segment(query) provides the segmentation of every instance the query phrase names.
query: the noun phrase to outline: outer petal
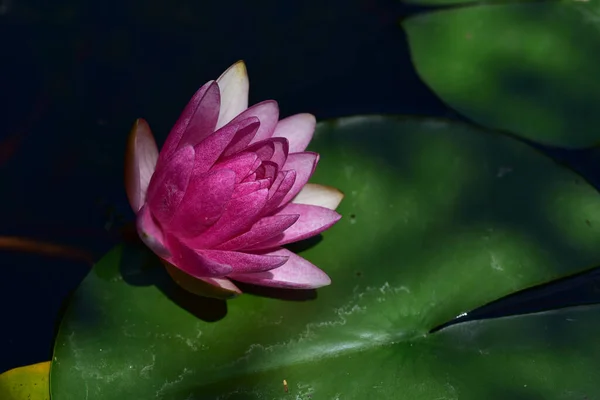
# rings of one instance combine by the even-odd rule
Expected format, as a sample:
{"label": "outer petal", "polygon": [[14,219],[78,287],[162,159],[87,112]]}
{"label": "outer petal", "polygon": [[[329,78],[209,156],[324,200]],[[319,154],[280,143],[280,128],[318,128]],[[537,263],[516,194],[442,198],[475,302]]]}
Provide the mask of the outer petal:
{"label": "outer petal", "polygon": [[163,258],[167,258],[172,255],[165,245],[165,239],[163,233],[160,228],[154,220],[147,205],[144,205],[140,210],[137,216],[136,225],[139,237],[154,253]]}
{"label": "outer petal", "polygon": [[206,137],[213,132],[217,121],[219,112],[220,94],[218,86],[214,81],[210,81],[201,87],[194,95],[187,105],[174,126],[171,130],[159,155],[159,163],[161,164],[168,160],[175,152],[185,144],[190,144],[194,145],[201,142]]}
{"label": "outer petal", "polygon": [[257,243],[266,241],[281,234],[298,220],[299,215],[279,215],[277,216],[271,216],[263,218],[253,225],[249,231],[226,242],[218,246],[217,249],[226,250],[246,249]]}
{"label": "outer petal", "polygon": [[243,61],[238,61],[227,69],[217,80],[220,89],[221,97],[221,107],[218,120],[216,127],[218,129],[229,122],[238,115],[248,108],[249,81],[245,64]]}
{"label": "outer petal", "polygon": [[181,287],[191,293],[202,296],[220,299],[231,299],[242,293],[240,289],[235,286],[228,278],[209,278],[205,277],[201,278],[195,278],[169,263],[163,260],[165,266],[167,271],[174,281]]}
{"label": "outer petal", "polygon": [[195,155],[194,150],[190,145],[177,151],[169,161],[159,167],[153,176],[148,189],[147,198],[147,203],[150,207],[152,214],[156,217],[158,221],[164,224],[169,222],[172,218],[184,195],[188,185],[192,170]]}
{"label": "outer petal", "polygon": [[125,164],[125,185],[128,198],[133,211],[137,213],[145,202],[146,194],[150,180],[155,169],[158,157],[158,149],[150,128],[145,120],[139,118],[135,123],[129,136],[126,153]]}
{"label": "outer petal", "polygon": [[304,113],[302,114],[296,114],[281,120],[278,122],[274,132],[273,137],[282,137],[288,139],[290,145],[289,150],[290,153],[303,152],[307,147],[313,136],[316,124],[316,118],[311,114]]}
{"label": "outer petal", "polygon": [[220,106],[220,93],[218,85],[214,82],[208,86],[204,95],[194,113],[189,121],[180,141],[178,145],[178,148],[188,145],[194,146],[202,141],[215,131],[215,127],[217,122]]}
{"label": "outer petal", "polygon": [[167,243],[172,255],[166,260],[188,274],[196,278],[213,277],[224,277],[234,270],[231,266],[222,264],[213,260],[205,255],[202,250],[194,250],[187,244],[182,242],[170,234],[167,238]]}
{"label": "outer petal", "polygon": [[277,124],[279,115],[279,110],[277,102],[269,100],[254,105],[243,112],[232,120],[232,123],[238,122],[249,117],[257,117],[260,122],[260,126],[256,134],[250,143],[251,144],[271,137]]}
{"label": "outer petal", "polygon": [[287,193],[279,205],[284,205],[291,201],[300,191],[305,185],[313,174],[319,159],[319,154],[312,152],[303,152],[301,153],[294,153],[289,155],[285,164],[282,170],[292,170],[296,171],[296,178],[292,187]]}
{"label": "outer petal", "polygon": [[280,267],[266,272],[239,274],[230,274],[229,278],[238,281],[257,285],[284,288],[303,289],[313,289],[331,284],[330,278],[321,270],[306,260],[286,249],[279,249],[265,254],[269,254],[289,257],[288,261]]}
{"label": "outer petal", "polygon": [[205,277],[203,278],[199,278],[203,281],[217,287],[227,291],[232,292],[234,296],[242,293],[240,289],[230,280],[227,278],[209,278]]}
{"label": "outer petal", "polygon": [[281,266],[288,260],[288,256],[273,254],[256,254],[231,251],[207,250],[201,250],[202,254],[216,263],[233,268],[233,273],[250,273],[267,271]]}
{"label": "outer petal", "polygon": [[284,207],[279,213],[282,215],[298,214],[300,216],[297,221],[281,234],[268,240],[259,243],[249,247],[253,250],[260,249],[267,249],[282,246],[286,244],[302,240],[316,235],[324,231],[334,225],[342,216],[334,211],[327,208],[316,206],[292,203]]}
{"label": "outer petal", "polygon": [[338,207],[344,197],[344,193],[333,187],[310,183],[307,183],[292,201],[294,203],[312,205],[328,208],[334,210]]}

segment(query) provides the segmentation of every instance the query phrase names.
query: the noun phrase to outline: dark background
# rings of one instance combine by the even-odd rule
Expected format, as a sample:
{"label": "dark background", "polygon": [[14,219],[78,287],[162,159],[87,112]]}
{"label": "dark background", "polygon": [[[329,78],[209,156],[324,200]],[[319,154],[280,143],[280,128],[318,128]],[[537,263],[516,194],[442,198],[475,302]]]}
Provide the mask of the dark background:
{"label": "dark background", "polygon": [[[0,302],[2,313],[0,324],[0,370],[50,359],[55,326],[65,301],[90,269],[89,264],[72,250],[60,257],[49,256],[38,243],[15,251],[14,237],[71,246],[96,260],[119,240],[122,224],[132,218],[123,188],[122,163],[127,134],[136,117],[148,120],[160,144],[194,91],[207,80],[214,79],[234,61],[245,59],[251,80],[250,104],[272,98],[279,102],[282,117],[303,111],[315,114],[319,120],[355,114],[416,114],[458,118],[418,78],[411,64],[404,35],[398,24],[399,18],[420,10],[403,6],[393,0],[213,1],[160,1],[126,0],[121,2],[0,0],[0,191]],[[595,301],[599,298],[596,271],[553,286],[527,292],[470,314],[470,318],[502,315]],[[600,183],[594,164],[598,164],[595,150],[572,151],[545,149],[550,155],[573,166],[594,183]]]}

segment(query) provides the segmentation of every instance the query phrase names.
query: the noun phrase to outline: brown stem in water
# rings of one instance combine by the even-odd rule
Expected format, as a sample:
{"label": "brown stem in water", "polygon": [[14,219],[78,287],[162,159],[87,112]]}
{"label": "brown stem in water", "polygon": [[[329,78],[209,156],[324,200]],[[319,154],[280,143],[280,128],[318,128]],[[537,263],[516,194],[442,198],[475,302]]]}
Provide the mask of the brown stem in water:
{"label": "brown stem in water", "polygon": [[65,258],[77,261],[82,261],[89,264],[93,264],[93,257],[87,252],[73,247],[34,240],[28,238],[9,236],[0,236],[0,250],[10,250],[38,254],[46,256]]}

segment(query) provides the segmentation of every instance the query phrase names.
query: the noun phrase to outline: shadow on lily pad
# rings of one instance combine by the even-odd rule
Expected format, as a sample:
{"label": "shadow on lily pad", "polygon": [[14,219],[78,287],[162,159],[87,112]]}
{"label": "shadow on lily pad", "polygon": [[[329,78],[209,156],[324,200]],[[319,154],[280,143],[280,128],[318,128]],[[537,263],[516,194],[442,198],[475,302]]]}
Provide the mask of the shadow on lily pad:
{"label": "shadow on lily pad", "polygon": [[[222,299],[211,297],[203,296],[195,291],[186,290],[179,283],[174,280],[173,271],[169,274],[164,266],[153,253],[152,253],[139,241],[124,246],[120,256],[118,273],[125,282],[133,286],[156,286],[168,298],[179,306],[203,321],[210,322],[217,322],[226,316],[227,312],[226,296]],[[280,288],[267,287],[235,282],[244,294],[279,299],[287,301],[302,301],[315,300],[317,296],[317,290],[284,289]],[[297,253],[310,249],[322,241],[322,234],[287,246],[290,250]],[[105,278],[110,279],[112,275],[107,271]],[[101,269],[98,274],[101,279],[103,274]]]}
{"label": "shadow on lily pad", "polygon": [[179,286],[171,277],[167,272],[165,268],[154,255],[140,243],[136,245],[125,246],[123,250],[119,264],[119,272],[125,282],[134,286],[156,286],[167,298],[198,318],[207,322],[215,322],[220,320],[226,316],[227,312],[227,305],[225,300],[216,299],[197,295],[186,290]]}
{"label": "shadow on lily pad", "polygon": [[317,291],[314,289],[289,289],[270,287],[260,286],[237,282],[234,283],[241,289],[244,294],[249,294],[263,297],[272,298],[289,301],[302,301],[315,300],[317,297]]}

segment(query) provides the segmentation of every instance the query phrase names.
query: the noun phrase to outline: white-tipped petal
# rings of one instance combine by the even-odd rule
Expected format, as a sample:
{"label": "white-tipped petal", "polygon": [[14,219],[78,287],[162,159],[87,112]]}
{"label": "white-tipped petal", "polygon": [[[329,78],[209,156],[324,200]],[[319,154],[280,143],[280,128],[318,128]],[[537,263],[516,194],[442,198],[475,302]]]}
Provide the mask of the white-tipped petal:
{"label": "white-tipped petal", "polygon": [[294,199],[292,201],[293,203],[319,206],[334,210],[338,207],[344,197],[344,193],[335,188],[319,184],[307,183]]}
{"label": "white-tipped petal", "polygon": [[243,61],[238,61],[227,69],[217,80],[221,92],[221,106],[216,129],[220,128],[229,122],[235,117],[248,108],[249,81],[245,64]]}
{"label": "white-tipped petal", "polygon": [[146,194],[149,183],[155,169],[158,157],[158,149],[156,143],[149,126],[146,121],[142,119],[138,119],[135,123],[130,133],[126,151],[125,164],[125,181],[126,191],[131,207],[136,214],[145,202]]}

